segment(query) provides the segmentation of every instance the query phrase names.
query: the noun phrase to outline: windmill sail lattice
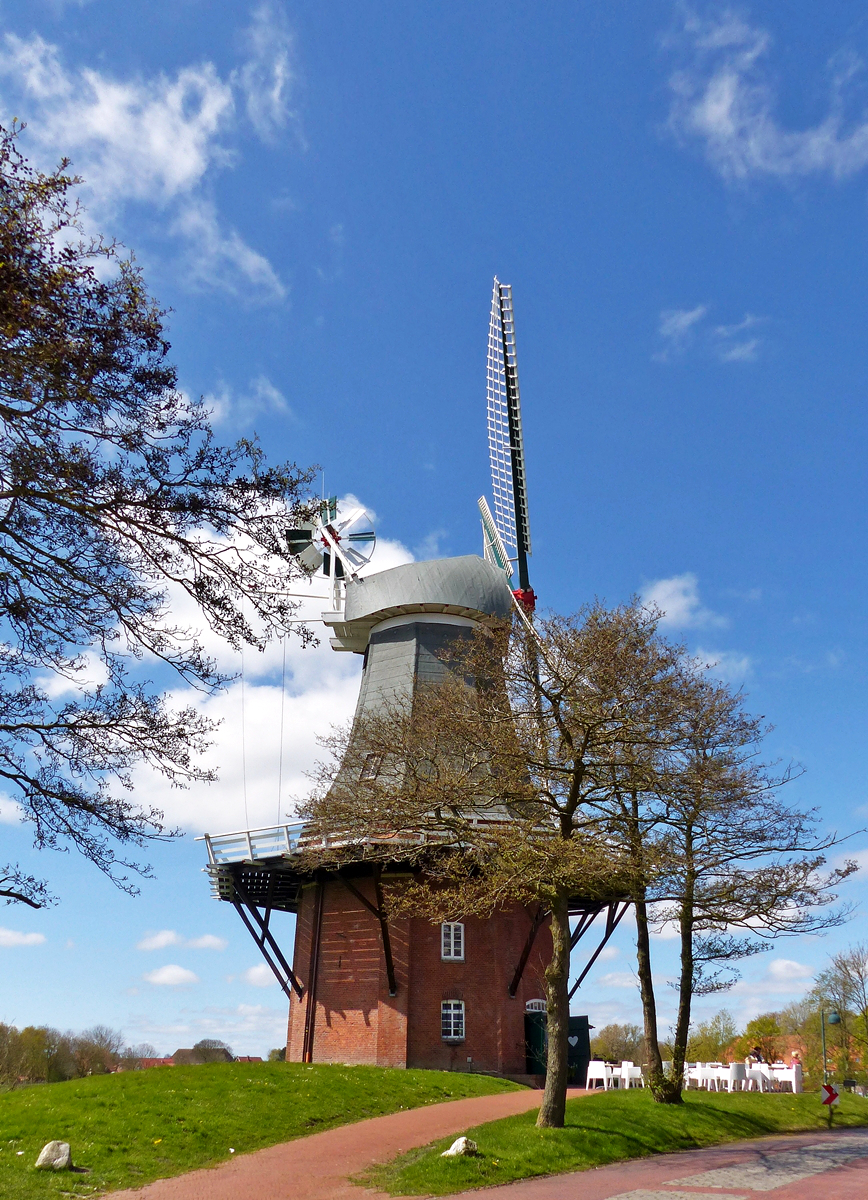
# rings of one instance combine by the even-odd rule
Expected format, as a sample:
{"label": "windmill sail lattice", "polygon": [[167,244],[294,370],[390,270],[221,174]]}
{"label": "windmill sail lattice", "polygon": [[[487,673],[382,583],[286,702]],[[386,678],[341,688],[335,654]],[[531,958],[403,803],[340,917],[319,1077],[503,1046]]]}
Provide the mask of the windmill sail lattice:
{"label": "windmill sail lattice", "polygon": [[516,350],[516,344],[511,285],[501,284],[495,276],[492,298],[487,355],[487,410],[489,447],[493,492],[493,516],[495,525],[504,545],[514,552],[518,567],[520,584],[523,589],[529,588],[526,558],[531,552]]}

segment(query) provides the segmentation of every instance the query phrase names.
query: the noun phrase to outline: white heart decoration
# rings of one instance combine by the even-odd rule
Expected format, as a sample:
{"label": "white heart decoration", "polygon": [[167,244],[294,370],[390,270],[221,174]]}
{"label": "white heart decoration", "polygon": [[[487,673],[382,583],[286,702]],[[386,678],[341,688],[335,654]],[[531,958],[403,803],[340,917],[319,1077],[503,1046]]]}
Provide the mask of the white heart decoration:
{"label": "white heart decoration", "polygon": [[573,1037],[568,1037],[568,1041],[571,1046],[576,1046],[579,1040],[577,1036],[571,1036]]}

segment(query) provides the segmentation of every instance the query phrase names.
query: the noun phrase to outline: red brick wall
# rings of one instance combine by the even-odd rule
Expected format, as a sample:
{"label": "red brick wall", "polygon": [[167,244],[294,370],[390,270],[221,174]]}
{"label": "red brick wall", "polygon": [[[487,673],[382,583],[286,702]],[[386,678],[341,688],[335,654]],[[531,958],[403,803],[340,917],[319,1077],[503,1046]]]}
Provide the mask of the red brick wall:
{"label": "red brick wall", "polygon": [[[507,991],[531,926],[531,914],[519,905],[487,919],[466,918],[464,962],[441,960],[440,927],[418,919],[411,922],[411,947],[408,1066],[448,1069],[490,1071],[505,1074],[525,1073],[524,1017],[526,1000],[544,997],[543,968],[551,952],[551,936],[547,924],[540,929],[515,997],[511,999]],[[440,1002],[450,999],[465,1001],[465,1041],[456,1045],[442,1041],[440,1023]]]}
{"label": "red brick wall", "polygon": [[[390,998],[379,922],[341,882],[329,881],[324,884],[316,993],[316,1009],[312,1055],[313,1061],[402,1067],[406,1065],[408,973],[408,920],[390,922],[390,934],[398,994]],[[316,890],[314,885],[304,889],[296,929],[294,970],[306,992],[300,1001],[294,997],[290,1009],[287,1057],[292,1062],[302,1059]],[[356,879],[353,885],[374,904],[372,880]]]}
{"label": "red brick wall", "polygon": [[[547,924],[540,929],[515,998],[509,998],[508,988],[531,926],[531,913],[518,905],[489,919],[468,918],[465,922],[465,962],[441,961],[440,926],[416,918],[389,922],[398,993],[390,998],[378,921],[340,881],[329,881],[324,885],[312,1061],[486,1071],[510,1074],[525,1072],[524,1012],[526,1000],[544,997],[543,968],[551,952],[551,937]],[[315,885],[304,888],[296,929],[294,970],[306,992],[300,1001],[294,996],[290,1007],[287,1059],[301,1061],[315,904]],[[440,1004],[443,999],[465,1000],[466,1034],[464,1043],[450,1044],[441,1039]],[[371,880],[355,879],[353,885],[374,902]]]}

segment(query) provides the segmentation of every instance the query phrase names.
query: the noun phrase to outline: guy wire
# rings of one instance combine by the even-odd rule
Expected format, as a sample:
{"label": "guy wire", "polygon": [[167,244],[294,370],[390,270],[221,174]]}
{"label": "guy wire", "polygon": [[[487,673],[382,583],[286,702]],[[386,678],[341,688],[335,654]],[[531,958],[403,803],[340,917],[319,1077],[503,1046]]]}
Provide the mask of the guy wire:
{"label": "guy wire", "polygon": [[284,744],[284,718],[285,696],[286,652],[286,635],[283,636],[282,643],[283,654],[281,692],[280,722],[279,759],[278,784],[277,807],[277,815],[276,824],[280,825],[281,817],[282,771]]}

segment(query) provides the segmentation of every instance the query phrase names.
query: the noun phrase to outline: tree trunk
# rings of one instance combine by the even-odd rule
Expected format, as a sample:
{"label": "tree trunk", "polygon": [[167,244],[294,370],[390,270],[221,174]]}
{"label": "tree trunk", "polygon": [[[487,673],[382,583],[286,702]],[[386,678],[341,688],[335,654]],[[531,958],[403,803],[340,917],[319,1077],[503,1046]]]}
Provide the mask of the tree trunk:
{"label": "tree trunk", "polygon": [[564,1124],[568,1071],[568,1044],[569,1008],[568,990],[570,955],[570,934],[567,896],[556,897],[551,907],[551,929],[553,944],[552,958],[545,971],[547,1007],[547,1026],[548,1036],[546,1084],[537,1123],[537,1127],[562,1128]]}
{"label": "tree trunk", "polygon": [[656,1001],[653,986],[647,908],[644,898],[635,899],[637,934],[637,966],[643,1010],[645,1038],[649,1067],[649,1086],[655,1101],[660,1103],[675,1104],[681,1103],[681,1087],[676,1085],[664,1075],[657,1031]]}
{"label": "tree trunk", "polygon": [[695,968],[693,943],[694,929],[694,900],[696,881],[693,859],[692,827],[688,824],[685,831],[685,854],[687,865],[684,882],[684,893],[680,911],[681,967],[679,986],[679,1004],[676,1024],[672,1074],[673,1084],[678,1080],[683,1087],[684,1070],[690,1026],[691,1006],[695,982],[694,978]]}

